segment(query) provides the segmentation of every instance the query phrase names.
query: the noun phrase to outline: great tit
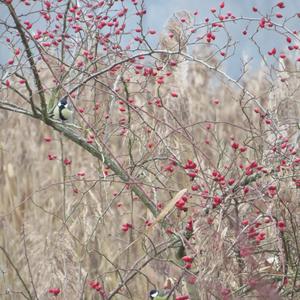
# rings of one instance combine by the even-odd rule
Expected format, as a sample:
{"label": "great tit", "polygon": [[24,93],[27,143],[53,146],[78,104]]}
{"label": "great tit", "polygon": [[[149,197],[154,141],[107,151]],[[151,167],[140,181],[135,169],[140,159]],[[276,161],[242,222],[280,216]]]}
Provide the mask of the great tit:
{"label": "great tit", "polygon": [[53,113],[51,116],[58,120],[60,120],[64,121],[69,120],[72,116],[73,112],[67,107],[69,106],[67,101],[67,97],[65,97],[59,101],[53,111]]}
{"label": "great tit", "polygon": [[169,294],[170,291],[168,290],[161,291],[155,290],[151,290],[149,294],[150,295],[150,299],[155,300],[166,300],[168,298]]}

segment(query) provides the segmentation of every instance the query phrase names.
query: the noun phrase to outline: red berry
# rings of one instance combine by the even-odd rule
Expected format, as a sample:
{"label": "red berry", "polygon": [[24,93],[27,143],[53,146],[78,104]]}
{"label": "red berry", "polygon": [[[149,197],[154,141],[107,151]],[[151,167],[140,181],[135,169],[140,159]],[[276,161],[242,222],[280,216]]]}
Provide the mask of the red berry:
{"label": "red berry", "polygon": [[182,260],[187,263],[192,263],[193,262],[193,258],[189,256],[184,256],[183,255]]}
{"label": "red berry", "polygon": [[284,221],[283,220],[279,220],[277,224],[278,227],[280,231],[285,231],[286,227],[286,225]]}
{"label": "red berry", "polygon": [[239,148],[239,144],[235,142],[233,142],[232,141],[231,146],[234,150],[237,150]]}
{"label": "red berry", "polygon": [[246,219],[245,218],[242,222],[242,225],[246,225],[245,226],[249,224],[249,221]]}
{"label": "red berry", "polygon": [[285,6],[284,2],[278,2],[276,5],[277,7],[281,9],[285,8]]}
{"label": "red berry", "polygon": [[230,185],[234,184],[235,180],[236,179],[230,178],[228,181],[229,186]]}
{"label": "red berry", "polygon": [[52,288],[48,290],[48,293],[53,294],[55,296],[56,296],[61,293],[61,290],[58,288]]}

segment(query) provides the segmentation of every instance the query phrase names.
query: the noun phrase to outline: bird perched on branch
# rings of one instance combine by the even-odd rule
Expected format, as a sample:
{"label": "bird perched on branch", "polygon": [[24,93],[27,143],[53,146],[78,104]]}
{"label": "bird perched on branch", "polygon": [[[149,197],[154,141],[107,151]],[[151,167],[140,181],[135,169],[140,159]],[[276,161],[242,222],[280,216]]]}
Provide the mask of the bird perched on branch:
{"label": "bird perched on branch", "polygon": [[63,99],[59,100],[59,101],[55,107],[52,114],[51,113],[51,117],[55,118],[55,119],[64,121],[69,120],[72,116],[73,112],[69,107],[68,100],[67,102],[67,97],[66,95]]}
{"label": "bird perched on branch", "polygon": [[[175,295],[171,296],[173,294],[172,287],[173,285],[174,287],[174,283],[172,278],[167,278],[164,284],[164,286],[162,290],[158,290],[154,289],[150,291],[149,295],[151,300],[160,300],[175,299]],[[176,199],[179,196],[182,191],[175,196]]]}
{"label": "bird perched on branch", "polygon": [[151,290],[149,294],[150,298],[150,299],[155,300],[166,300],[168,298],[169,294],[170,291],[168,290],[161,291],[155,290]]}

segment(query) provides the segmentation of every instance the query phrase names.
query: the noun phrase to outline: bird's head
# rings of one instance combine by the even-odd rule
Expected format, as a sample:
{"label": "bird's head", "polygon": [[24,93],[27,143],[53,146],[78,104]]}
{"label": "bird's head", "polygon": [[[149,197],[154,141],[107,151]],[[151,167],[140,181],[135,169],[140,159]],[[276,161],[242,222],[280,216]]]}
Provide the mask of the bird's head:
{"label": "bird's head", "polygon": [[157,290],[151,290],[149,294],[151,299],[155,299],[155,296],[156,298],[159,294],[159,292]]}
{"label": "bird's head", "polygon": [[58,107],[63,108],[67,107],[68,105],[66,96],[65,98],[61,99],[58,104]]}

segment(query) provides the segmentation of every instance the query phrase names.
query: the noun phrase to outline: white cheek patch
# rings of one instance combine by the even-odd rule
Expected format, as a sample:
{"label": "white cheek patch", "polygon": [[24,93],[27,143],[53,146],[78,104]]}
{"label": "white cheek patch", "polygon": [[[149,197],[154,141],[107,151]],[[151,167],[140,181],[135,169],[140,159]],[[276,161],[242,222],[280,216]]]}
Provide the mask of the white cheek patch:
{"label": "white cheek patch", "polygon": [[159,293],[158,292],[158,291],[154,293],[153,292],[152,297],[157,297]]}

